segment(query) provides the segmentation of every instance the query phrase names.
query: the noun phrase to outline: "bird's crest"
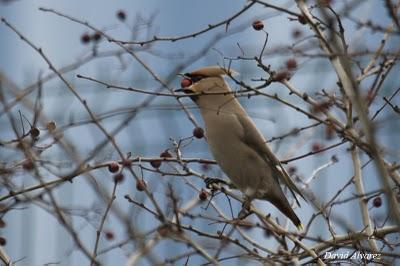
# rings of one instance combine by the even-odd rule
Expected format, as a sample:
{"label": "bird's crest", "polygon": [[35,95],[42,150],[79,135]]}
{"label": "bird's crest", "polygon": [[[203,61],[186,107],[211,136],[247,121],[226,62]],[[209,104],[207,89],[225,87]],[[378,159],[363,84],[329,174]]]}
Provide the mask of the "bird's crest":
{"label": "bird's crest", "polygon": [[238,73],[237,72],[229,68],[229,69],[218,66],[209,66],[207,67],[201,68],[190,73],[185,74],[185,75],[192,76],[200,76],[213,77],[227,75],[235,75]]}

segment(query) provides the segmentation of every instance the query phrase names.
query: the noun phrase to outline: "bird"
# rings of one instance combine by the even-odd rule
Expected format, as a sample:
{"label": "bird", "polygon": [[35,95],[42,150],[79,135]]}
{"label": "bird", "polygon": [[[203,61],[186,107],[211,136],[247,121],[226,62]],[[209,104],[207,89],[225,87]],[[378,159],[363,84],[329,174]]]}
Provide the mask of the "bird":
{"label": "bird", "polygon": [[243,205],[257,199],[265,200],[271,203],[281,212],[292,221],[299,231],[303,228],[300,220],[292,208],[281,187],[283,183],[289,190],[300,207],[296,194],[305,199],[302,193],[286,172],[281,163],[268,146],[266,140],[235,96],[224,78],[227,75],[232,77],[237,72],[218,66],[207,66],[191,72],[182,74],[181,88],[175,91],[183,92],[189,96],[199,108],[204,124],[206,139],[211,153],[218,164],[230,180],[234,187],[238,188],[244,195],[245,200]]}

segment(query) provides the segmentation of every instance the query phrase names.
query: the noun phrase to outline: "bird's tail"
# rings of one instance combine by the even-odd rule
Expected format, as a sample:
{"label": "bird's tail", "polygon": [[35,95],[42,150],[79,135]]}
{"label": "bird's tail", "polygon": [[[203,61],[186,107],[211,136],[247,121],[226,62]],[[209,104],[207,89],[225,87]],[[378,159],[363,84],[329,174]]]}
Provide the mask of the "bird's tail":
{"label": "bird's tail", "polygon": [[[270,199],[271,203],[279,209],[285,216],[289,218],[299,231],[303,229],[303,226],[300,220],[290,205],[287,199],[283,196],[283,197],[279,197],[275,199]],[[283,194],[283,192],[282,191],[282,196]]]}
{"label": "bird's tail", "polygon": [[296,214],[290,206],[288,207],[290,208],[285,208],[285,212],[284,212],[279,208],[281,212],[283,212],[293,223],[299,231],[302,230],[303,230],[303,226],[300,220]]}

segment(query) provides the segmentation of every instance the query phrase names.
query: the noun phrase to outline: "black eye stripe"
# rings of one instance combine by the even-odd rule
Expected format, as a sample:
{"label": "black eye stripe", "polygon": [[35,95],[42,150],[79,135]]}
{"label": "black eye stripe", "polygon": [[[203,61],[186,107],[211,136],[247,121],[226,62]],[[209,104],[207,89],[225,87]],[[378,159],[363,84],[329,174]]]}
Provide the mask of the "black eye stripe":
{"label": "black eye stripe", "polygon": [[183,92],[187,94],[189,93],[193,93],[193,91],[189,89],[183,89]]}
{"label": "black eye stripe", "polygon": [[205,78],[207,78],[207,76],[199,75],[194,75],[190,73],[186,73],[183,75],[192,81],[192,83],[195,83]]}
{"label": "black eye stripe", "polygon": [[195,76],[191,78],[192,82],[195,83],[199,81],[205,77],[199,76]]}

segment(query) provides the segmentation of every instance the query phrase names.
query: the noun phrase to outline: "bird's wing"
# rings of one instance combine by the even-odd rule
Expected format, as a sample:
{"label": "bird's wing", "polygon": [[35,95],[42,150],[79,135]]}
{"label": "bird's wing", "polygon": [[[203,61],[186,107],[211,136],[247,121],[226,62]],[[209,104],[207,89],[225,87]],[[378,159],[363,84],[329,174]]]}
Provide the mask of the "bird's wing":
{"label": "bird's wing", "polygon": [[301,192],[289,176],[278,159],[269,148],[264,138],[258,130],[255,125],[249,117],[245,115],[240,114],[236,115],[236,116],[241,125],[243,129],[243,133],[242,138],[243,142],[258,153],[270,166],[276,166],[272,169],[280,179],[289,189],[293,195],[297,203],[299,203],[294,192],[300,195],[304,200],[305,198]]}

